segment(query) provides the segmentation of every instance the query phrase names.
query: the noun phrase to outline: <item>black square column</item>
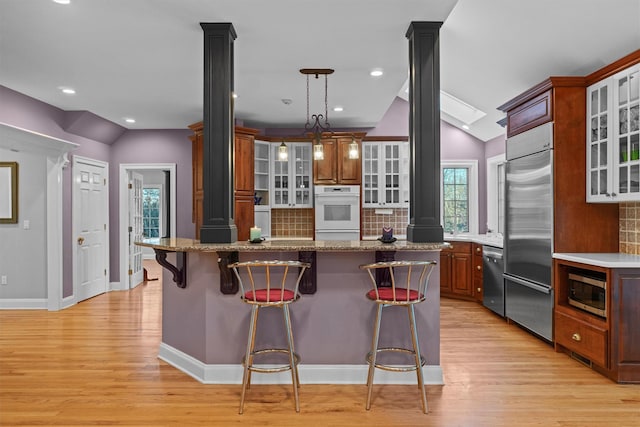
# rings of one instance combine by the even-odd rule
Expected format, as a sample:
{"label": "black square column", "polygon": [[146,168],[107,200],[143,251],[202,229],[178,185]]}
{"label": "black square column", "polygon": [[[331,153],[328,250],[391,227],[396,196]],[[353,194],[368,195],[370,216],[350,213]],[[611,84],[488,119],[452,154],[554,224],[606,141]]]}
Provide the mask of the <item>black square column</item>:
{"label": "black square column", "polygon": [[236,33],[231,23],[200,23],[204,33],[204,95],[203,128],[203,221],[200,233],[201,243],[229,243],[237,241],[237,229],[234,222],[234,169],[234,124],[233,93],[234,66],[233,43],[236,38]]}
{"label": "black square column", "polygon": [[407,229],[407,240],[411,242],[443,242],[443,234],[440,215],[440,72],[439,45],[439,32],[442,22],[412,22],[406,34],[409,41],[409,62],[410,66],[409,91],[410,114],[409,121],[410,163],[410,220]]}

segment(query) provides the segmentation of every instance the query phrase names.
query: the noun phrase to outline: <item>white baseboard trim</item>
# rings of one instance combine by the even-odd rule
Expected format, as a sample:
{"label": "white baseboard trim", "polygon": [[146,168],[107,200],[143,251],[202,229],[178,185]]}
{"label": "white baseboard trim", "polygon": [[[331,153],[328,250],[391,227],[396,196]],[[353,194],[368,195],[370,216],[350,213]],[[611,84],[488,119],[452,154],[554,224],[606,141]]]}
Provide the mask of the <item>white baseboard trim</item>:
{"label": "white baseboard trim", "polygon": [[[206,364],[162,342],[157,357],[204,384],[242,384],[242,364]],[[300,364],[298,368],[301,384],[366,384],[368,365],[318,365]],[[374,384],[416,384],[416,376],[414,372],[401,373],[376,370]],[[267,375],[252,373],[252,384],[287,384],[291,382],[291,373],[286,371]],[[428,385],[443,385],[444,381],[442,369],[440,365],[428,365],[423,367],[424,382]]]}
{"label": "white baseboard trim", "polygon": [[9,310],[18,309],[42,309],[46,310],[48,307],[48,300],[45,298],[34,298],[32,299],[0,299],[0,309],[5,309]]}
{"label": "white baseboard trim", "polygon": [[61,309],[66,309],[76,304],[75,297],[72,295],[62,299]]}
{"label": "white baseboard trim", "polygon": [[109,290],[107,291],[120,291],[129,290],[128,287],[123,287],[122,282],[120,281],[116,282],[110,282],[109,285]]}

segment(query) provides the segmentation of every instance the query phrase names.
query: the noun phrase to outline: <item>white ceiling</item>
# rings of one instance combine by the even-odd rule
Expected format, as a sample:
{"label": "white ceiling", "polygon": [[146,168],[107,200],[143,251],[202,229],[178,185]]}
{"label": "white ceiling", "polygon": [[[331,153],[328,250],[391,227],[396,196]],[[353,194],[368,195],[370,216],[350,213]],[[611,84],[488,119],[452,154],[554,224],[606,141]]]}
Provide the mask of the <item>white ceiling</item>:
{"label": "white ceiling", "polygon": [[[467,131],[483,141],[505,133],[496,123],[503,115],[495,108],[551,75],[586,75],[640,47],[640,0],[327,0],[315,2],[305,0],[73,0],[66,7],[49,0],[0,0],[0,84],[66,110],[87,110],[130,129],[179,129],[201,119],[203,99],[203,34],[199,22],[232,22],[238,36],[234,44],[235,66],[236,118],[253,127],[301,127],[306,120],[306,81],[299,68],[333,68],[337,71],[329,77],[329,108],[340,104],[345,110],[341,113],[328,112],[332,127],[375,127],[406,82],[408,66],[408,42],[405,35],[411,21],[445,21],[440,34],[441,86],[446,92],[488,113]],[[311,79],[311,114],[324,112],[323,81]],[[385,76],[372,79],[369,70],[382,67]],[[61,94],[59,87],[70,86],[78,92],[71,96]],[[135,117],[136,124],[125,124],[124,117]],[[281,102],[284,97],[293,100],[289,106]]]}

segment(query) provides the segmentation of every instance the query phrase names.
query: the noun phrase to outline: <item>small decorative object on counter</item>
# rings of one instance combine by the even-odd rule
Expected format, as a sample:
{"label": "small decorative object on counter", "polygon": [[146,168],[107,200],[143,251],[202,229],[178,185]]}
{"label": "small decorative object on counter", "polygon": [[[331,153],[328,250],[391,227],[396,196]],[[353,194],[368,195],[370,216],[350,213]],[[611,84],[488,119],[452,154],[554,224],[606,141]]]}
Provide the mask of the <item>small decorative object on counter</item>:
{"label": "small decorative object on counter", "polygon": [[250,240],[253,242],[257,242],[262,241],[261,236],[261,228],[255,226],[250,228]]}
{"label": "small decorative object on counter", "polygon": [[393,237],[393,228],[391,227],[383,227],[382,230],[382,236],[379,240],[383,242],[384,243],[390,243],[396,241],[396,238]]}

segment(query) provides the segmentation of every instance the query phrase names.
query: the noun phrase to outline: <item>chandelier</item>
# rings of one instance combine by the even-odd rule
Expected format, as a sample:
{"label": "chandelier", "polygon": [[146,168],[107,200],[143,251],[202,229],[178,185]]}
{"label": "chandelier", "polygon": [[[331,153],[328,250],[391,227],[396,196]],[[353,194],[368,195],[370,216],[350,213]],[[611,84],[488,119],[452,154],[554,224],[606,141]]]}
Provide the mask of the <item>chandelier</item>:
{"label": "chandelier", "polygon": [[[304,68],[299,70],[302,74],[306,75],[307,105],[307,120],[305,124],[305,134],[312,133],[314,160],[324,160],[324,154],[323,146],[321,142],[322,134],[331,132],[331,127],[328,118],[328,76],[335,71],[332,69],[318,69]],[[324,98],[325,114],[316,114],[310,115],[310,90],[309,79],[310,75],[314,75],[317,80],[321,74],[324,76]]]}
{"label": "chandelier", "polygon": [[[322,144],[322,134],[333,134],[328,118],[328,75],[334,73],[334,69],[322,68],[304,68],[299,70],[301,74],[306,75],[306,109],[307,114],[304,129],[304,133],[307,137],[311,133],[313,142],[313,156],[314,160],[324,160],[324,148]],[[321,74],[324,76],[324,104],[325,110],[324,114],[316,114],[310,115],[310,89],[309,76],[313,74],[317,80]],[[351,159],[359,159],[359,153],[358,144],[352,134],[352,140],[348,147],[348,157]],[[286,161],[288,157],[288,150],[284,140],[280,145],[278,151],[280,160]]]}

